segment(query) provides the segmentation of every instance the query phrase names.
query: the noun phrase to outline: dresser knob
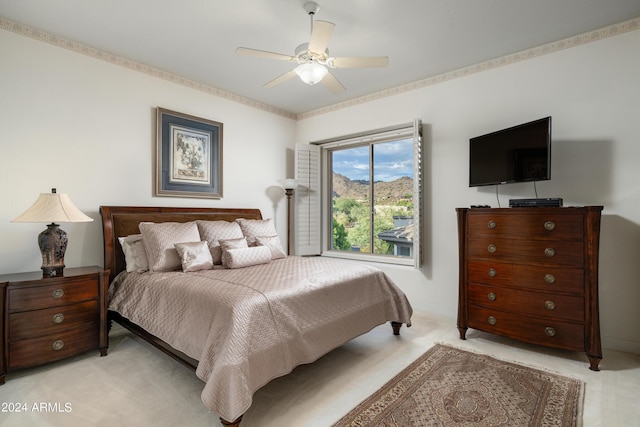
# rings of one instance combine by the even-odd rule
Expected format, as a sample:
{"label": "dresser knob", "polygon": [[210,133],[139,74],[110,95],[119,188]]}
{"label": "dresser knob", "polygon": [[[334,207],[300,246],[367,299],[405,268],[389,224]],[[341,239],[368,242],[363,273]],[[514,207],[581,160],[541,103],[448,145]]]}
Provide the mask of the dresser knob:
{"label": "dresser knob", "polygon": [[553,221],[546,221],[544,224],[544,228],[549,231],[551,231],[555,229],[556,225]]}
{"label": "dresser knob", "polygon": [[64,315],[61,313],[57,313],[52,316],[52,323],[57,324],[59,324],[63,322],[64,320]]}
{"label": "dresser knob", "polygon": [[556,252],[555,249],[551,248],[545,248],[544,253],[547,257],[551,257],[555,256]]}
{"label": "dresser knob", "polygon": [[546,274],[544,278],[545,282],[551,284],[555,283],[556,279],[554,275],[550,274]]}
{"label": "dresser knob", "polygon": [[51,295],[52,295],[52,298],[57,299],[61,298],[64,294],[64,290],[59,288],[59,289],[54,290]]}
{"label": "dresser knob", "polygon": [[497,225],[497,224],[494,220],[490,220],[487,225],[489,229],[495,229]]}
{"label": "dresser knob", "polygon": [[489,244],[487,248],[488,252],[491,253],[495,253],[497,249],[497,247],[493,244]]}
{"label": "dresser knob", "polygon": [[489,316],[487,320],[488,323],[493,326],[494,325],[498,322],[497,321],[495,317],[491,316]]}
{"label": "dresser knob", "polygon": [[496,294],[492,292],[488,293],[488,297],[487,295],[489,301],[495,301],[496,299]]}
{"label": "dresser knob", "polygon": [[488,275],[491,277],[495,277],[497,275],[497,271],[493,268],[490,268],[488,271]]}
{"label": "dresser knob", "polygon": [[554,328],[552,327],[546,327],[545,330],[545,335],[551,337],[555,336],[556,332]]}
{"label": "dresser knob", "polygon": [[52,348],[54,351],[58,351],[60,350],[64,347],[64,343],[63,340],[57,340],[52,343]]}
{"label": "dresser knob", "polygon": [[552,301],[546,301],[545,304],[545,308],[548,310],[554,310],[556,307],[555,303]]}

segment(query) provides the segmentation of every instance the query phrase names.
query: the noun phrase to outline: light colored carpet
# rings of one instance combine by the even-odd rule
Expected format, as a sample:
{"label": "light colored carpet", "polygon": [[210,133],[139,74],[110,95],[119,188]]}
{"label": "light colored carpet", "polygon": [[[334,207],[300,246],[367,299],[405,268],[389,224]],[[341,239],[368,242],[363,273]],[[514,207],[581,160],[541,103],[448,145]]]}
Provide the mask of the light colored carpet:
{"label": "light colored carpet", "polygon": [[[393,336],[389,325],[383,325],[333,351],[314,363],[298,367],[290,374],[269,383],[255,394],[252,406],[243,418],[241,427],[326,427],[331,426],[437,343],[441,343],[548,370],[582,380],[586,383],[583,427],[626,427],[639,424],[640,416],[640,356],[605,350],[600,372],[589,371],[585,354],[543,348],[497,337],[472,330],[468,332],[466,341],[459,340],[454,318],[417,312],[411,328],[402,327],[401,336]],[[96,350],[64,361],[10,373],[0,388],[0,404],[26,403],[30,409],[26,412],[0,412],[0,427],[87,427],[91,426],[152,427],[219,427],[218,415],[208,410],[199,398],[204,384],[191,371],[116,325],[111,333],[109,355],[101,358]],[[33,412],[31,406],[35,403],[71,405],[71,412]]]}
{"label": "light colored carpet", "polygon": [[551,426],[574,427],[581,424],[582,417],[583,383],[578,380],[443,345],[437,344],[338,422],[333,427],[395,427],[418,426],[451,427],[463,425],[484,426]]}

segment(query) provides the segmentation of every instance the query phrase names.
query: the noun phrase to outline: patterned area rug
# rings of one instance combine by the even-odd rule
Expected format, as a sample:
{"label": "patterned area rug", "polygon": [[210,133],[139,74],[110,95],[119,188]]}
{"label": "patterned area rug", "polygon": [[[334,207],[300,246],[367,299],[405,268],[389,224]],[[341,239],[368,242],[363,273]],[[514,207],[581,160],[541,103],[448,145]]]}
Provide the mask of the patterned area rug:
{"label": "patterned area rug", "polygon": [[437,344],[334,425],[334,427],[359,426],[394,427],[425,426],[472,426],[476,427],[503,426],[551,426],[564,427],[581,425],[583,394],[584,385],[581,381],[503,361],[487,356]]}

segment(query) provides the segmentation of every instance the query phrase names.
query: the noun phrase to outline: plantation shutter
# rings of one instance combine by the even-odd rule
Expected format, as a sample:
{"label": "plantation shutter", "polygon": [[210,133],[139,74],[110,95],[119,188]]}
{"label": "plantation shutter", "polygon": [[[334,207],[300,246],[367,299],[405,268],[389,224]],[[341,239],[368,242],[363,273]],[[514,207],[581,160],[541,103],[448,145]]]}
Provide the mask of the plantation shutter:
{"label": "plantation shutter", "polygon": [[295,151],[295,177],[298,181],[299,185],[295,191],[294,198],[295,205],[294,212],[295,223],[294,240],[294,255],[321,255],[321,181],[320,158],[320,147],[315,145],[301,144],[296,144]]}
{"label": "plantation shutter", "polygon": [[423,155],[422,132],[422,124],[420,119],[415,119],[413,123],[414,171],[414,227],[413,246],[414,266],[421,269],[423,257],[422,242],[421,243],[422,232],[423,216],[422,211],[424,199],[423,194]]}

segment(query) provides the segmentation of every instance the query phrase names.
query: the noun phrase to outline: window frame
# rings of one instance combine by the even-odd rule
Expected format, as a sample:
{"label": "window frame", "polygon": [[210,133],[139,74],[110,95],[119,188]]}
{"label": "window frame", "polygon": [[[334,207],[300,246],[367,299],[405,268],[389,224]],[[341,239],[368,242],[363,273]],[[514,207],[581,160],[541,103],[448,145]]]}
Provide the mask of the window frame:
{"label": "window frame", "polygon": [[[422,181],[424,165],[422,156],[423,152],[423,143],[421,133],[421,121],[417,119],[414,122],[326,140],[312,142],[310,145],[319,147],[319,186],[320,198],[319,202],[320,216],[318,225],[321,229],[319,233],[320,243],[318,254],[328,257],[348,259],[371,262],[411,266],[420,268],[422,264],[422,208],[423,200]],[[330,151],[339,147],[353,147],[375,143],[388,142],[410,138],[413,142],[414,180],[413,196],[414,202],[414,224],[416,224],[416,231],[414,237],[413,257],[405,257],[394,255],[354,252],[331,249],[332,229],[331,204],[331,190],[329,173],[330,169]],[[303,183],[299,196],[304,198],[305,188]]]}

